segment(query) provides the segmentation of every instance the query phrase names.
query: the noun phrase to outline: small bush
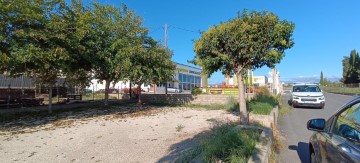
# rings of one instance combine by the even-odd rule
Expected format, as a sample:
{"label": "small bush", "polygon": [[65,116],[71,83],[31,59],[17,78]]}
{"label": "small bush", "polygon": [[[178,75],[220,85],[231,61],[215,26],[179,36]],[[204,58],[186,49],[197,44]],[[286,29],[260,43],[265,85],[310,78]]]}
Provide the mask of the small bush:
{"label": "small bush", "polygon": [[273,96],[261,93],[260,93],[256,95],[250,102],[256,101],[257,102],[267,103],[274,107],[278,104],[278,100]]}
{"label": "small bush", "polygon": [[219,160],[222,160],[226,162],[247,162],[248,158],[251,156],[255,149],[256,142],[258,141],[259,135],[258,130],[250,129],[243,129],[235,128],[234,124],[228,124],[215,128],[212,133],[204,142],[204,158],[205,162],[215,162]]}
{"label": "small bush", "polygon": [[239,112],[239,104],[235,98],[234,97],[230,97],[227,101],[224,106],[225,110],[229,112]]}
{"label": "small bush", "polygon": [[271,96],[271,94],[268,88],[266,87],[259,87],[256,89],[257,93],[267,95],[267,96]]}
{"label": "small bush", "polygon": [[194,87],[191,91],[191,94],[201,94],[202,93],[202,89],[200,88],[195,87],[195,89]]}
{"label": "small bush", "polygon": [[273,108],[273,106],[268,103],[260,102],[250,102],[249,105],[249,111],[250,111],[255,114],[269,115],[271,112]]}

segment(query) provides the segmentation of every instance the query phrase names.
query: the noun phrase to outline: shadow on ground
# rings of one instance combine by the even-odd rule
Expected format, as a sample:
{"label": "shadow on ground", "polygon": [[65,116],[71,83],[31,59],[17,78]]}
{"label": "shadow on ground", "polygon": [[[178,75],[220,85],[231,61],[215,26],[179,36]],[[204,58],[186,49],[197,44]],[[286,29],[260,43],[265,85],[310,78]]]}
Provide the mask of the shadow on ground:
{"label": "shadow on ground", "polygon": [[310,160],[309,154],[310,156],[309,149],[309,144],[304,142],[298,142],[298,145],[290,145],[287,147],[291,150],[293,150],[297,151],[297,153],[302,163],[308,163]]}
{"label": "shadow on ground", "polygon": [[[35,109],[27,112],[17,112],[9,114],[0,114],[0,132],[16,134],[17,133],[24,133],[23,129],[39,127],[51,124],[55,127],[65,127],[72,124],[76,120],[84,120],[89,118],[93,118],[102,116],[106,116],[105,119],[118,118],[132,117],[155,114],[161,111],[161,108],[168,108],[165,106],[167,105],[161,106],[141,105],[137,105],[136,101],[127,101],[129,102],[118,103],[114,103],[106,108],[102,103],[94,103],[90,105],[77,108],[72,107],[61,109],[54,109],[52,114],[49,114],[46,109],[40,111]],[[36,131],[35,129],[30,131]]]}
{"label": "shadow on ground", "polygon": [[[169,153],[165,156],[158,160],[157,162],[189,162],[193,160],[197,156],[201,153],[201,148],[200,144],[201,140],[205,138],[209,133],[209,131],[204,131],[200,133],[191,138],[186,139],[178,143],[174,144],[168,149]],[[200,160],[202,160],[201,157]],[[199,161],[194,161],[197,162]]]}

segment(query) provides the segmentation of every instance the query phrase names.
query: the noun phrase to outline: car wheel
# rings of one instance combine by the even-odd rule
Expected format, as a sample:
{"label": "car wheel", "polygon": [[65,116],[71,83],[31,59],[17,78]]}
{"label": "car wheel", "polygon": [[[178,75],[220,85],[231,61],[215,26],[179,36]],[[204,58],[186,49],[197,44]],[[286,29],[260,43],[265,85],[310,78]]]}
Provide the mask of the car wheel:
{"label": "car wheel", "polygon": [[292,100],[288,100],[289,107],[290,106],[292,105]]}
{"label": "car wheel", "polygon": [[311,152],[310,157],[310,163],[317,163],[316,159],[315,152]]}
{"label": "car wheel", "polygon": [[293,108],[297,108],[297,105],[293,104],[292,105]]}

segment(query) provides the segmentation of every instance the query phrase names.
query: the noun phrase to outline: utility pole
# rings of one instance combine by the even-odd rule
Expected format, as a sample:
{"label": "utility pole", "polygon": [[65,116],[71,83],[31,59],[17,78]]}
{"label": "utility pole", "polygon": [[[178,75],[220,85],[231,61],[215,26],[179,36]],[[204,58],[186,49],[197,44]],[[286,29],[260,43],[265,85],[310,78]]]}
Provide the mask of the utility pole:
{"label": "utility pole", "polygon": [[[164,42],[165,48],[167,48],[167,41],[168,29],[166,28],[168,28],[167,24],[165,24],[164,31],[165,31],[165,35]],[[167,96],[168,91],[167,93],[167,84],[168,84],[166,79],[165,84],[165,93]]]}

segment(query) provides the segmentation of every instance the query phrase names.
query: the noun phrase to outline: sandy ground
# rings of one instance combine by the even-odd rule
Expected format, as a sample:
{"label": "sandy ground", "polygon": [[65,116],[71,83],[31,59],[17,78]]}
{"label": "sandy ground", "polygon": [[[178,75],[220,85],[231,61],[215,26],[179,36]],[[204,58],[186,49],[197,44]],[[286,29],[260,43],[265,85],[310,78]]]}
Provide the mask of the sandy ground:
{"label": "sandy ground", "polygon": [[0,132],[0,162],[98,162],[172,162],[183,153],[198,143],[202,136],[211,126],[214,119],[226,121],[235,121],[238,117],[221,110],[205,110],[182,108],[168,108],[164,107],[152,109],[143,114],[132,113],[127,115],[116,113],[106,114],[102,114],[98,116],[83,116],[97,113],[97,111],[92,111],[74,115],[70,114],[63,116],[61,120],[53,120],[57,117],[49,117],[45,120],[41,119],[16,122],[22,126],[13,128],[14,122],[2,124]]}

